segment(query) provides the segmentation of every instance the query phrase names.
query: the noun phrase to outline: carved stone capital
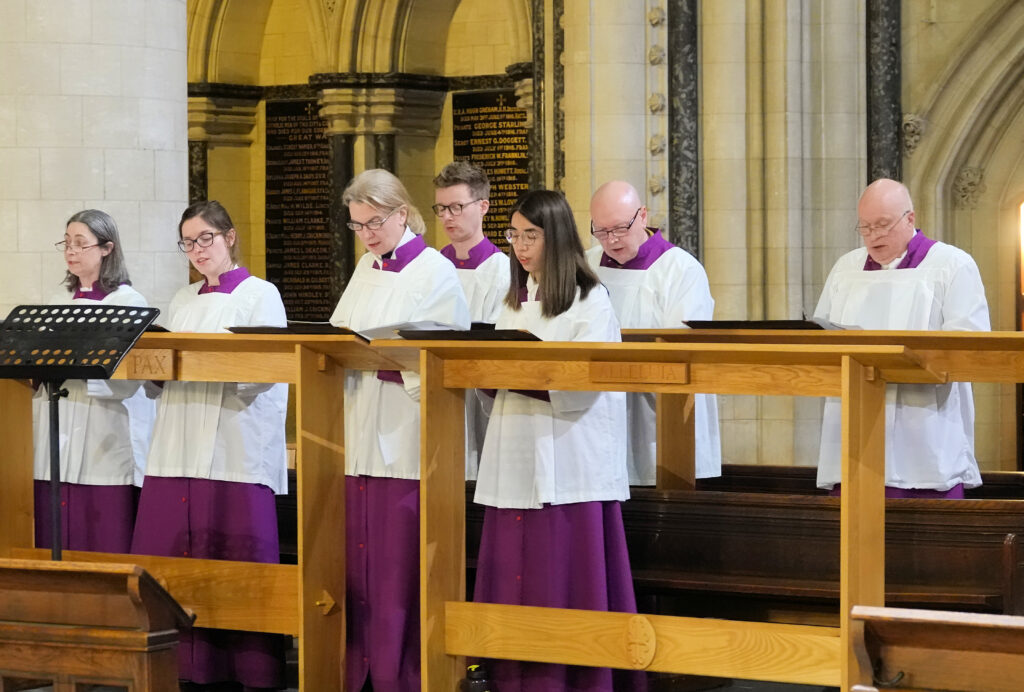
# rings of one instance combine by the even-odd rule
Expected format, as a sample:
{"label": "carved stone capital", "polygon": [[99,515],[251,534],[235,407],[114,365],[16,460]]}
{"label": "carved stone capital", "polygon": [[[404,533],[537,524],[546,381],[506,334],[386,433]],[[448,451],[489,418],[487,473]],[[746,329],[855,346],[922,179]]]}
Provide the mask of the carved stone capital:
{"label": "carved stone capital", "polygon": [[327,135],[346,134],[404,134],[436,136],[439,130],[445,93],[441,91],[380,87],[355,87],[351,88],[323,88],[320,93],[320,115],[327,123]]}
{"label": "carved stone capital", "polygon": [[652,65],[660,65],[666,63],[666,52],[664,47],[656,44],[657,45],[652,45],[648,51],[648,62]]}
{"label": "carved stone capital", "polygon": [[665,137],[659,134],[657,134],[650,137],[648,147],[649,145],[649,152],[651,156],[657,156],[662,154],[665,152],[667,144]]}
{"label": "carved stone capital", "polygon": [[661,194],[665,191],[666,183],[665,178],[660,175],[651,175],[648,180],[648,190],[651,196],[657,196]]}
{"label": "carved stone capital", "polygon": [[525,111],[526,115],[525,127],[528,129],[532,128],[534,117],[534,90],[533,77],[516,80],[514,84],[514,92],[516,99],[516,106]]}
{"label": "carved stone capital", "polygon": [[654,6],[647,12],[647,19],[650,25],[656,27],[665,23],[667,16],[665,9],[660,6]]}
{"label": "carved stone capital", "polygon": [[960,170],[953,184],[954,203],[957,208],[966,209],[975,209],[981,194],[985,191],[984,172],[982,168],[973,166],[966,166]]}
{"label": "carved stone capital", "polygon": [[904,155],[909,159],[916,149],[926,129],[926,120],[915,114],[909,113],[903,115],[902,126],[904,151]]}
{"label": "carved stone capital", "polygon": [[224,145],[247,146],[253,142],[257,111],[257,106],[252,100],[209,97],[189,97],[187,110],[188,136],[189,141],[201,141]]}

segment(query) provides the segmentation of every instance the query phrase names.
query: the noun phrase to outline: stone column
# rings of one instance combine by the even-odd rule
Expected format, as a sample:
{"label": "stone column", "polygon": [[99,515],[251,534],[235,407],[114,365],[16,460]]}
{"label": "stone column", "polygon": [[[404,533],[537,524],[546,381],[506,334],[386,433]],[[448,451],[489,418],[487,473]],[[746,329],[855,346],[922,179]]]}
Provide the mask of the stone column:
{"label": "stone column", "polygon": [[117,221],[132,281],[151,304],[165,309],[176,290],[186,282],[186,259],[175,247],[177,221],[187,201],[186,90],[186,9],[184,0],[129,0],[101,3],[84,0],[49,0],[45,2],[0,2],[0,277],[0,317],[16,304],[43,302],[59,290],[65,270],[63,258],[52,245],[62,238],[67,217],[83,208],[99,208],[111,214]]}
{"label": "stone column", "polygon": [[[253,222],[251,211],[252,203],[247,186],[233,185],[238,170],[247,170],[251,146],[255,140],[257,113],[262,93],[261,87],[244,85],[199,83],[189,85],[188,94],[189,202],[214,198],[225,204],[240,235],[243,264],[256,273],[264,263],[263,256],[265,252],[262,237],[252,232]],[[190,268],[190,277],[193,281],[202,278]]]}
{"label": "stone column", "polygon": [[[700,229],[699,162],[698,33],[697,0],[670,0],[667,5],[667,18],[659,21],[657,12],[650,13],[650,22],[667,21],[669,98],[668,103],[668,162],[669,230],[671,241],[701,258]],[[648,145],[652,153],[663,144],[653,140]]]}
{"label": "stone column", "polygon": [[867,0],[867,100],[868,144],[868,181],[886,177],[900,180],[902,176],[901,144],[900,139],[902,127],[901,82],[901,0]]}

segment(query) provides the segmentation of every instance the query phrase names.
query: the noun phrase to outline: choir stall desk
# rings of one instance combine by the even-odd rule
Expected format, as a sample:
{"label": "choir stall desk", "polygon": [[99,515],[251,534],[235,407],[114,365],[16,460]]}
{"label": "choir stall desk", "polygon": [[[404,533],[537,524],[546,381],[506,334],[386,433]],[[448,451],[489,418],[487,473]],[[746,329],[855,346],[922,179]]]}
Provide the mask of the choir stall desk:
{"label": "choir stall desk", "polygon": [[[296,407],[298,502],[298,565],[289,565],[66,551],[67,560],[138,564],[150,572],[182,605],[196,613],[196,626],[298,635],[300,689],[309,692],[330,692],[342,689],[345,627],[343,369],[397,369],[397,365],[368,347],[365,342],[355,336],[274,334],[270,335],[146,333],[119,366],[114,378],[193,381],[285,382],[296,386]],[[0,422],[6,453],[0,477],[0,557],[48,559],[49,551],[33,549],[33,476],[31,388],[25,381],[0,380]]]}
{"label": "choir stall desk", "polygon": [[943,377],[926,368],[912,350],[902,345],[730,343],[608,343],[407,341],[374,341],[371,345],[406,368],[421,371],[421,641],[424,690],[454,689],[461,672],[459,656],[475,656],[707,675],[845,687],[858,678],[847,615],[840,628],[465,603],[463,401],[466,388],[652,391],[664,395],[670,412],[682,410],[690,393],[836,395],[843,399],[843,478],[841,607],[847,614],[853,604],[883,605],[885,576],[875,560],[884,553],[884,386],[886,381],[939,383]]}

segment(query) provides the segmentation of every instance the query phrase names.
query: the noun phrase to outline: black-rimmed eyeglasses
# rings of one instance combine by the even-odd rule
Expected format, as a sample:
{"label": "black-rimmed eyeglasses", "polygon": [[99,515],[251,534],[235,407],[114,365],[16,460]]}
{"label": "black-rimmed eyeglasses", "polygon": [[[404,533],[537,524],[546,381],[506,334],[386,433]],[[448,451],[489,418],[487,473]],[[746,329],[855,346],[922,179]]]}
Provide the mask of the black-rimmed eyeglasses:
{"label": "black-rimmed eyeglasses", "polygon": [[635,222],[642,207],[637,209],[630,221],[626,224],[603,229],[596,229],[591,220],[591,232],[594,237],[600,241],[605,239],[610,235],[617,237],[621,237],[627,234],[632,226]]}
{"label": "black-rimmed eyeglasses", "polygon": [[183,238],[177,242],[177,246],[182,252],[189,253],[197,246],[201,248],[209,247],[213,244],[214,240],[217,235],[223,235],[222,231],[208,231],[201,234],[194,239]]}
{"label": "black-rimmed eyeglasses", "polygon": [[466,203],[454,203],[446,205],[436,204],[431,207],[436,216],[441,217],[443,213],[447,211],[450,215],[455,216],[461,215],[465,207],[478,202],[482,201],[482,199],[476,199]]}

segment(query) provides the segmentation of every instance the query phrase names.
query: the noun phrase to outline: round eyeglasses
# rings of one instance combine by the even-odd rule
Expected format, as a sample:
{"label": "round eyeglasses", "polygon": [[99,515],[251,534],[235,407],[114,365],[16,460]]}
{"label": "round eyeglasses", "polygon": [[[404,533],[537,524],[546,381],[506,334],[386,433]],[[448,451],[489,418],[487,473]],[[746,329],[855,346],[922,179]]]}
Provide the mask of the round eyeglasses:
{"label": "round eyeglasses", "polygon": [[527,230],[521,232],[510,228],[505,231],[505,239],[512,245],[516,245],[520,244],[524,247],[530,247],[540,236],[542,232],[535,230]]}

